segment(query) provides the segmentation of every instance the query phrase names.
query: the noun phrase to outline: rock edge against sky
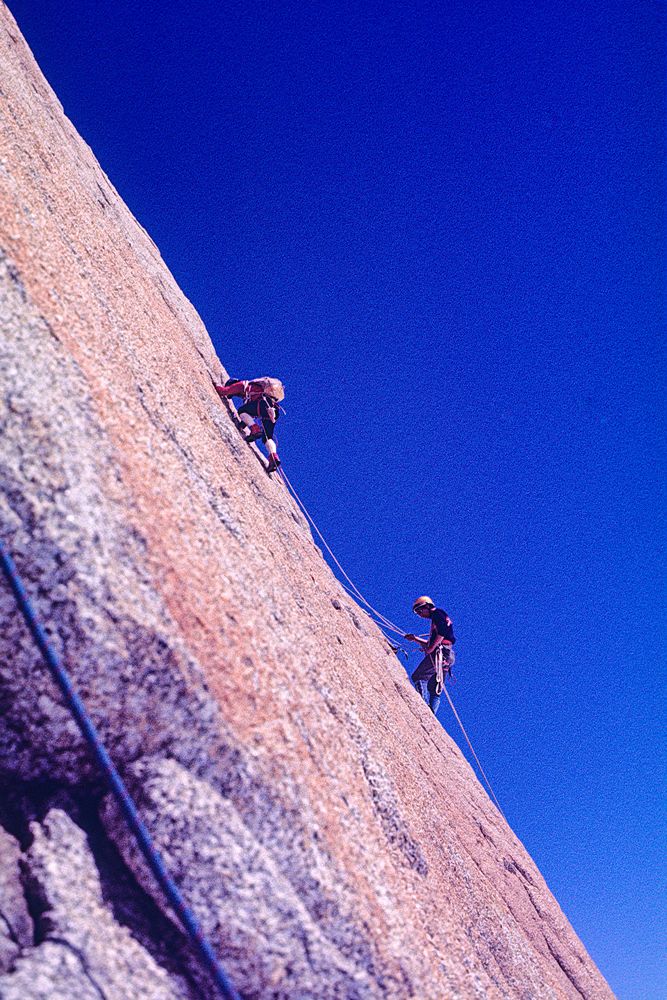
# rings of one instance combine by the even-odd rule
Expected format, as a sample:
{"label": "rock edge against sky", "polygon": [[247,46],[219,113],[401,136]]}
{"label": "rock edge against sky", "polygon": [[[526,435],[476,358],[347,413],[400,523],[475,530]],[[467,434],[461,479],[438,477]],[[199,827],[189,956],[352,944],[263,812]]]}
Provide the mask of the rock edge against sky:
{"label": "rock edge against sky", "polygon": [[[45,622],[169,866],[242,994],[249,998],[600,998],[612,996],[524,849],[490,801],[457,748],[417,696],[381,635],[333,577],[282,484],[268,478],[213,391],[210,377],[226,374],[196,313],[178,289],[149,236],[130,214],[49,89],[5,4],[0,4],[1,93],[0,98],[0,316],[2,323],[2,533]],[[104,997],[117,1000],[213,995],[143,865],[4,588],[0,592],[2,659],[0,934],[0,1000]]]}

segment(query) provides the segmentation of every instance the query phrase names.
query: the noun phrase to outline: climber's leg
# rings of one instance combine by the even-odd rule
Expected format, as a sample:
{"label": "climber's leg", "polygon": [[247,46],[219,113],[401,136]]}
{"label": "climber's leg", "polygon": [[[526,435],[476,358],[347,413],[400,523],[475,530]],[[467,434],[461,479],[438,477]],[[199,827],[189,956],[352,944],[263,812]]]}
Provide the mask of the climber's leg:
{"label": "climber's leg", "polygon": [[438,691],[438,677],[434,674],[427,683],[428,698],[426,699],[434,715],[437,715],[441,700],[440,694]]}

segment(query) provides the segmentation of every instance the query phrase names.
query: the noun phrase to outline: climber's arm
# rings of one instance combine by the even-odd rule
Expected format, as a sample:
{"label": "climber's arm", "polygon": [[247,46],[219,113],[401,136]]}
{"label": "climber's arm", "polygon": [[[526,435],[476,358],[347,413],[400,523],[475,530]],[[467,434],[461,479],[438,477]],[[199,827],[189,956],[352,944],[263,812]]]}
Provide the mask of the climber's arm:
{"label": "climber's arm", "polygon": [[246,391],[247,385],[247,381],[237,381],[224,386],[220,385],[215,385],[215,389],[222,398],[229,398],[235,396],[244,396]]}

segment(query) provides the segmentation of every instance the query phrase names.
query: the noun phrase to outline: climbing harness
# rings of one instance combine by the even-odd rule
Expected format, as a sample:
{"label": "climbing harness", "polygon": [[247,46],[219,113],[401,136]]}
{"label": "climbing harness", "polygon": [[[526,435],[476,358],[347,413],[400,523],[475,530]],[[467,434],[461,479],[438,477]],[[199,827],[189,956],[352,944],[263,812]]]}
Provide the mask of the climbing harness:
{"label": "climbing harness", "polygon": [[206,938],[192,910],[188,907],[156,848],[131,796],[100,738],[99,734],[74,686],[68,673],[49,641],[19,576],[13,560],[0,539],[0,564],[31,635],[78,726],[100,767],[143,856],[172,908],[179,918],[203,965],[211,975],[223,1000],[242,1000]]}
{"label": "climbing harness", "polygon": [[[455,655],[452,647],[446,644],[442,644],[436,648],[434,660],[437,680],[440,686],[440,694],[445,683],[448,678],[454,681],[452,670],[455,663]],[[449,654],[445,660],[445,650]]]}

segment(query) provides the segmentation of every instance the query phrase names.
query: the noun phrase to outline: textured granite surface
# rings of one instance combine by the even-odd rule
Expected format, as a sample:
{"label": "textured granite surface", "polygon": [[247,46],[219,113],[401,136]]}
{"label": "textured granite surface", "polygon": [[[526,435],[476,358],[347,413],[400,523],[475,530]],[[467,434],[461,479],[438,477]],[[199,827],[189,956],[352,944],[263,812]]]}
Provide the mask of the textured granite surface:
{"label": "textured granite surface", "polygon": [[[214,392],[210,376],[226,376],[202,323],[173,280],[151,239],[128,211],[47,85],[5,5],[0,2],[0,430],[0,529],[71,673],[178,881],[246,998],[406,998],[604,998],[612,996],[525,850],[489,800],[457,748],[417,696],[381,635],[334,579],[282,483],[268,477]],[[0,998],[24,997],[134,997],[118,985],[129,960],[148,978],[141,997],[188,996],[183,980],[155,960],[163,933],[117,921],[105,905],[80,828],[64,811],[47,808],[44,788],[66,792],[95,810],[127,870],[135,914],[150,903],[171,927],[168,909],[142,868],[68,714],[26,635],[6,588],[0,587],[0,772],[6,796],[43,803],[25,823],[24,865],[41,870],[41,909],[56,928],[36,942],[10,941],[0,982]],[[72,852],[78,852],[85,878],[66,887]],[[76,974],[82,984],[78,993],[65,985]]]}

